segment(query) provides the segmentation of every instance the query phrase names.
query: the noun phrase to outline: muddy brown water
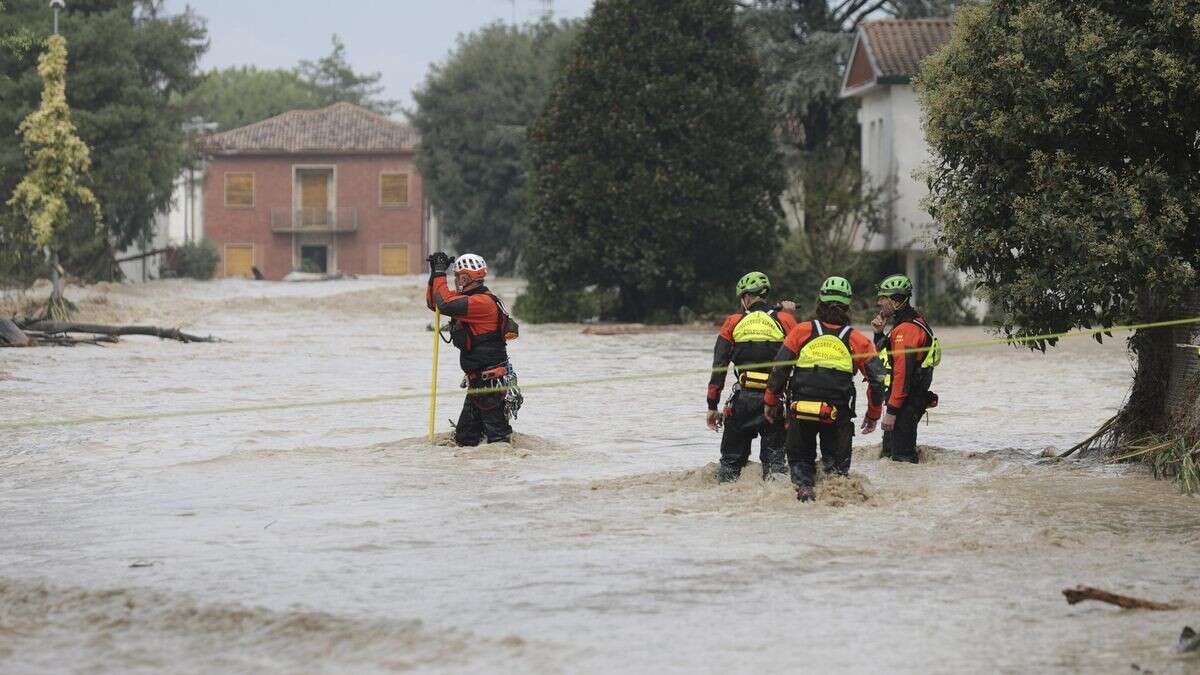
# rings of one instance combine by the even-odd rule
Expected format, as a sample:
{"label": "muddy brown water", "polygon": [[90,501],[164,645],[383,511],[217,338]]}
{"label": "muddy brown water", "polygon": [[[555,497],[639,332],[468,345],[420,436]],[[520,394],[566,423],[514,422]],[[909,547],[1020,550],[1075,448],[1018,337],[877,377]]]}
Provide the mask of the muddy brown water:
{"label": "muddy brown water", "polygon": [[[1072,339],[1045,356],[1001,346],[956,351],[951,345],[988,337],[979,328],[941,331],[948,348],[935,386],[943,402],[920,432],[931,462],[916,467],[878,461],[878,435],[858,438],[852,478],[823,483],[818,503],[799,505],[787,483],[761,483],[749,468],[740,483],[718,486],[712,478],[718,438],[704,428],[703,393],[712,335],[694,330],[619,336],[582,336],[579,325],[526,326],[511,355],[525,383],[697,368],[661,379],[528,390],[515,444],[461,449],[425,442],[427,405],[419,400],[0,431],[0,672],[796,672],[1123,671],[1196,672],[1200,661],[1170,651],[1183,625],[1200,623],[1197,604],[1176,612],[1130,612],[1099,604],[1066,605],[1060,590],[1081,583],[1156,600],[1200,601],[1200,503],[1133,469],[1078,462],[1040,467],[1032,458],[1049,445],[1063,449],[1091,432],[1121,404],[1132,371],[1122,343]],[[85,312],[98,319],[165,323],[226,338],[229,343],[186,345],[133,337],[114,346],[0,351],[0,404],[5,422],[160,412],[428,391],[431,332],[420,296],[423,279],[365,279],[314,284],[164,282],[72,290]],[[442,350],[439,431],[459,407],[455,354]]]}

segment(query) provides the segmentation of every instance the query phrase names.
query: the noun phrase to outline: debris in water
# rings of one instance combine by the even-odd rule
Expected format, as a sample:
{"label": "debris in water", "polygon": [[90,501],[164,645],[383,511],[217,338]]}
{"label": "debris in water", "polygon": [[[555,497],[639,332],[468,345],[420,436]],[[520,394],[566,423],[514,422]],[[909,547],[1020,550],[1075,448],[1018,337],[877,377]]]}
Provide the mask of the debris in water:
{"label": "debris in water", "polygon": [[1181,653],[1186,653],[1200,651],[1200,635],[1191,626],[1185,626],[1182,631],[1175,651]]}
{"label": "debris in water", "polygon": [[1062,591],[1068,603],[1073,605],[1086,600],[1095,600],[1116,605],[1125,609],[1142,609],[1162,611],[1169,611],[1179,609],[1176,605],[1151,601],[1115,594],[1088,586],[1079,585],[1072,589],[1066,589]]}
{"label": "debris in water", "polygon": [[130,568],[146,568],[155,566],[157,563],[153,561],[137,560],[129,565]]}
{"label": "debris in water", "polygon": [[818,503],[828,506],[841,507],[853,504],[862,504],[871,503],[873,496],[869,480],[863,475],[856,473],[852,473],[847,476],[835,475],[824,477],[816,484],[816,495]]}

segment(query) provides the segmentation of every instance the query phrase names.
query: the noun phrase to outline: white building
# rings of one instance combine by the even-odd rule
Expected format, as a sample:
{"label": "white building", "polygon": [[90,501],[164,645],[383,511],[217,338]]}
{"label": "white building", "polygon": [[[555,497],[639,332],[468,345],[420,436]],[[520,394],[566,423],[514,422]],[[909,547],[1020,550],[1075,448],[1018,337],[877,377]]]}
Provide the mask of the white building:
{"label": "white building", "polygon": [[933,221],[920,204],[928,193],[924,183],[914,175],[931,156],[921,125],[922,112],[911,82],[921,61],[949,41],[953,26],[951,19],[924,19],[920,20],[882,20],[865,23],[858,31],[843,80],[841,96],[858,98],[861,104],[858,114],[861,131],[862,168],[870,189],[882,190],[886,213],[883,230],[862,242],[869,250],[890,250],[904,253],[905,272],[914,282],[918,303],[923,289],[933,289],[938,286],[940,259],[932,251]]}
{"label": "white building", "polygon": [[[203,166],[193,169],[185,169],[175,180],[170,208],[156,215],[151,238],[144,242],[137,242],[117,255],[118,260],[182,245],[187,242],[199,242],[203,237],[203,201],[200,197],[204,171]],[[160,278],[162,255],[153,254],[118,263],[127,281],[137,282]]]}

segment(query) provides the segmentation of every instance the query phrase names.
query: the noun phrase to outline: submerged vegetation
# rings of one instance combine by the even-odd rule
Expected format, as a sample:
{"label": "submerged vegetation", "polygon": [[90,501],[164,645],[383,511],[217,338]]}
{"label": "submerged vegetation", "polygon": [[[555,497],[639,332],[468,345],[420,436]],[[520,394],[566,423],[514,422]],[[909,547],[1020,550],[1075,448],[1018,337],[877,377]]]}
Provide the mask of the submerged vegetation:
{"label": "submerged vegetation", "polygon": [[1141,459],[1151,467],[1155,477],[1161,479],[1174,479],[1184,494],[1195,494],[1200,492],[1200,439],[1189,439],[1182,435],[1157,435],[1146,438],[1108,456],[1110,462],[1121,462]]}

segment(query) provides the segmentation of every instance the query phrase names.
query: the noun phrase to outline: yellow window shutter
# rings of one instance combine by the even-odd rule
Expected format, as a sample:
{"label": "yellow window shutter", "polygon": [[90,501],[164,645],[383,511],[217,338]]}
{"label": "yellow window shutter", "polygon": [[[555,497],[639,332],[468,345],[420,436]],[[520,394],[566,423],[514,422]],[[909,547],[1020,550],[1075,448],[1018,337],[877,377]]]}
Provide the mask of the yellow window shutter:
{"label": "yellow window shutter", "polygon": [[382,244],[380,254],[380,273],[384,275],[403,275],[408,274],[408,246],[401,244]]}
{"label": "yellow window shutter", "polygon": [[408,189],[408,173],[383,173],[381,177],[381,205],[386,207],[397,206],[407,206],[409,202]]}
{"label": "yellow window shutter", "polygon": [[230,207],[254,207],[254,173],[225,173],[225,206]]}

